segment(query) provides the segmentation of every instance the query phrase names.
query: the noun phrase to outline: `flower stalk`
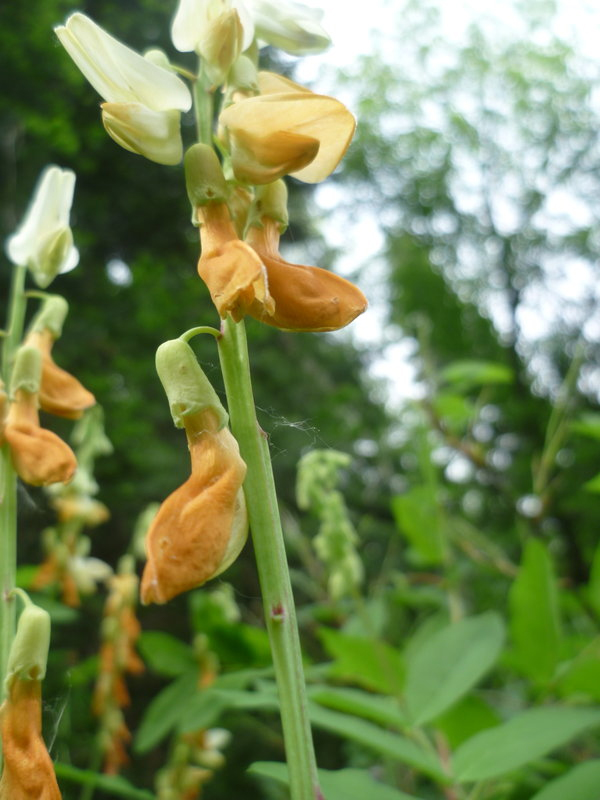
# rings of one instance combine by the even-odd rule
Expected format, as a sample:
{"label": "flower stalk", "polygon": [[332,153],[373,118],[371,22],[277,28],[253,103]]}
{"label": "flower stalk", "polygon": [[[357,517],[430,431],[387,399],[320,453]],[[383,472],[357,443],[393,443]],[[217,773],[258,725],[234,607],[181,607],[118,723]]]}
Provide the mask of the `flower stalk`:
{"label": "flower stalk", "polygon": [[[15,603],[13,592],[15,586],[16,566],[17,489],[15,470],[12,461],[10,446],[5,442],[1,446],[0,465],[0,699],[4,698],[5,689],[4,684],[9,654],[15,631]],[[27,268],[23,265],[14,267],[9,305],[7,333],[4,339],[2,354],[2,376],[7,387],[9,386],[15,354],[22,335],[26,303],[24,288]]]}
{"label": "flower stalk", "polygon": [[304,674],[296,615],[267,439],[256,419],[244,322],[235,323],[229,316],[223,323],[223,334],[219,341],[219,354],[227,398],[231,427],[240,447],[240,453],[248,468],[244,489],[259,577],[278,690],[292,800],[317,800],[322,796],[319,789],[315,757],[307,706]]}

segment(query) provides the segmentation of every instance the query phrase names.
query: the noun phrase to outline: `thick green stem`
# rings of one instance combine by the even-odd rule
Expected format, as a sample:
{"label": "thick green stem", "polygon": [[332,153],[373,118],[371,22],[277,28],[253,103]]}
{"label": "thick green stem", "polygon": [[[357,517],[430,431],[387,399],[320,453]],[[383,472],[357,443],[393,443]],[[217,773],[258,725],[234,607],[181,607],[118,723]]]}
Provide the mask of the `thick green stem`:
{"label": "thick green stem", "polygon": [[[12,594],[15,585],[16,567],[17,485],[9,446],[5,443],[1,448],[0,463],[0,697],[4,697],[4,681],[10,648],[14,637],[15,625],[15,600]],[[26,306],[24,292],[26,268],[19,266],[14,268],[8,315],[7,333],[4,339],[2,354],[2,375],[8,390],[15,353],[21,339]]]}
{"label": "thick green stem", "polygon": [[322,796],[319,787],[307,705],[305,684],[298,629],[271,463],[267,440],[256,419],[244,323],[235,323],[229,317],[224,324],[224,332],[219,341],[219,352],[227,397],[232,430],[239,444],[241,454],[248,468],[244,487],[264,606],[279,694],[280,707],[292,800],[319,800]]}
{"label": "thick green stem", "polygon": [[194,109],[198,142],[212,146],[213,141],[213,125],[214,103],[213,95],[210,91],[210,83],[207,78],[202,67],[200,67],[199,76],[194,86]]}

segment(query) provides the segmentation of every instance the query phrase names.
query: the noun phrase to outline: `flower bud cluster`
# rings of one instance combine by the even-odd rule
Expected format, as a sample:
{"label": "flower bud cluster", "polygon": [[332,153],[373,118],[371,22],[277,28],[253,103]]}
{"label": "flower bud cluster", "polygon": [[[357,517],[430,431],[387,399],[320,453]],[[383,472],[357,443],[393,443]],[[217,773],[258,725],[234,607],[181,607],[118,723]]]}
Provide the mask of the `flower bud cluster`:
{"label": "flower bud cluster", "polygon": [[94,462],[98,456],[112,452],[112,447],[104,432],[102,409],[97,405],[75,424],[72,435],[78,466],[74,479],[68,484],[56,484],[47,488],[51,504],[57,515],[57,522],[43,533],[43,543],[46,556],[33,579],[31,587],[38,590],[50,586],[57,586],[60,590],[62,602],[73,607],[80,605],[80,596],[94,593],[98,583],[106,581],[112,574],[112,568],[102,560],[90,556],[91,540],[84,532],[105,522],[111,517],[108,508],[94,497],[99,488],[93,476]]}
{"label": "flower bud cluster", "polygon": [[109,592],[104,609],[104,616],[101,631],[102,641],[100,650],[99,671],[94,690],[92,709],[100,720],[99,744],[104,758],[104,773],[115,774],[129,761],[126,748],[131,736],[122,710],[131,703],[124,675],[137,675],[144,671],[144,665],[134,649],[141,630],[135,611],[137,602],[138,580],[134,570],[135,562],[131,556],[124,556],[119,563],[118,572],[108,580]]}
{"label": "flower bud cluster", "polygon": [[303,456],[298,465],[297,494],[297,501],[300,508],[310,510],[320,521],[319,531],[313,542],[316,553],[328,571],[328,592],[332,599],[339,600],[356,592],[360,586],[364,572],[362,562],[356,550],[358,537],[350,519],[343,496],[336,488],[340,469],[349,465],[350,457],[346,454],[331,450],[314,450]]}

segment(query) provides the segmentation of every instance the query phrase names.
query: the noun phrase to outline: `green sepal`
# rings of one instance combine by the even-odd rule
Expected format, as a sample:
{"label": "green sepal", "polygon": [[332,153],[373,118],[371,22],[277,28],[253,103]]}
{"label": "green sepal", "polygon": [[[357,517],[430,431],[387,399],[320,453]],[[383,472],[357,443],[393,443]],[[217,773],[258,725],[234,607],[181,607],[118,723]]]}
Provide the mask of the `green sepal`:
{"label": "green sepal", "polygon": [[255,199],[250,213],[249,226],[262,227],[262,219],[265,217],[279,222],[280,233],[282,233],[287,229],[289,222],[288,208],[287,206],[288,194],[285,182],[281,179],[272,183],[256,187]]}
{"label": "green sepal", "polygon": [[210,410],[217,416],[220,430],[228,424],[228,416],[212,386],[201,368],[191,347],[181,338],[165,342],[159,346],[156,355],[156,369],[168,399],[171,413],[175,426],[179,428],[184,427],[184,417],[204,411]]}
{"label": "green sepal", "polygon": [[25,606],[18,621],[15,637],[11,646],[7,669],[7,682],[16,677],[22,680],[42,680],[46,673],[46,668],[50,639],[51,622],[49,613],[33,603],[25,593],[19,590],[19,595],[23,597]]}
{"label": "green sepal", "polygon": [[21,346],[17,352],[11,379],[11,396],[13,397],[18,390],[22,390],[30,394],[36,394],[39,390],[41,377],[42,361],[41,353],[37,348],[26,346]]}
{"label": "green sepal", "polygon": [[69,306],[66,300],[60,295],[49,295],[44,300],[40,309],[33,319],[28,332],[42,332],[49,329],[54,339],[58,339],[61,335],[63,325],[69,310]]}
{"label": "green sepal", "polygon": [[199,206],[225,203],[227,199],[228,189],[221,165],[215,152],[209,145],[198,143],[188,149],[184,158],[184,163],[187,193],[195,214],[195,209]]}

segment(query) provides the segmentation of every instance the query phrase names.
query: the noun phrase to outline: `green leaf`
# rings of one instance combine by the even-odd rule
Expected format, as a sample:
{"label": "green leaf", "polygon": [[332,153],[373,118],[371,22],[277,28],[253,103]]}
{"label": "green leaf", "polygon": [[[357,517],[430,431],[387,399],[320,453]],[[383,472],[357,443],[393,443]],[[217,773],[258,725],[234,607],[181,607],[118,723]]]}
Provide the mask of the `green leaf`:
{"label": "green leaf", "polygon": [[479,616],[465,619],[439,630],[412,652],[407,661],[405,700],[410,717],[415,725],[423,725],[447,710],[470,690],[494,664],[501,650],[504,640],[504,626],[500,616],[492,611]]}
{"label": "green leaf", "polygon": [[442,380],[453,385],[455,389],[466,391],[488,385],[508,384],[513,382],[513,372],[508,366],[495,362],[472,360],[461,360],[449,364],[441,373]]}
{"label": "green leaf", "polygon": [[473,418],[475,413],[475,404],[463,396],[455,393],[442,392],[435,395],[432,399],[432,405],[437,417],[443,420],[444,427],[448,430],[457,435],[463,433]]}
{"label": "green leaf", "polygon": [[166,677],[177,677],[193,669],[197,664],[190,646],[169,634],[159,631],[144,631],[138,640],[138,648],[146,664],[154,671]]}
{"label": "green leaf", "polygon": [[444,734],[453,751],[465,741],[481,731],[497,726],[501,721],[497,713],[482,699],[475,695],[468,695],[434,721],[434,726]]}
{"label": "green leaf", "polygon": [[586,695],[589,700],[600,701],[600,637],[598,637],[581,650],[571,662],[565,670],[561,672],[557,687],[561,694],[565,697]]}
{"label": "green leaf", "polygon": [[154,794],[146,790],[139,790],[121,776],[102,775],[92,771],[79,769],[68,764],[56,762],[54,766],[57,777],[62,780],[71,781],[86,786],[93,786],[97,792],[105,792],[110,797],[120,797],[132,800],[155,800]]}
{"label": "green leaf", "polygon": [[345,680],[350,680],[364,687],[386,694],[397,695],[402,691],[404,664],[401,654],[387,643],[372,638],[349,636],[343,632],[321,627],[319,635],[325,648],[335,661],[331,674]]}
{"label": "green leaf", "polygon": [[407,726],[406,715],[402,712],[393,698],[378,695],[356,689],[321,686],[310,689],[308,697],[322,706],[370,720],[383,726],[388,726],[401,729]]}
{"label": "green leaf", "polygon": [[593,557],[590,572],[590,577],[588,585],[586,589],[586,594],[589,602],[597,613],[600,614],[600,543],[596,548]]}
{"label": "green leaf", "polygon": [[421,772],[443,782],[447,780],[438,761],[430,752],[422,750],[416,743],[398,734],[392,733],[364,720],[348,715],[322,708],[313,703],[309,703],[309,716],[312,723],[317,727],[339,735],[373,750],[386,757],[409,765]]}
{"label": "green leaf", "polygon": [[398,528],[412,546],[421,564],[426,565],[437,565],[443,563],[445,551],[443,534],[436,496],[435,489],[430,486],[423,485],[414,487],[404,494],[392,498],[391,506]]}
{"label": "green leaf", "polygon": [[519,572],[510,590],[509,601],[511,613],[510,631],[512,635],[514,663],[520,671],[536,683],[544,684],[552,679],[561,654],[561,638],[557,587],[551,559],[544,543],[537,539],[529,539],[525,547]]}
{"label": "green leaf", "polygon": [[226,691],[210,688],[196,693],[189,700],[178,724],[178,730],[183,733],[211,727],[226,709],[231,708],[250,710],[264,710],[279,711],[279,704],[274,684],[272,690],[249,692],[232,690]]}
{"label": "green leaf", "polygon": [[196,695],[198,677],[197,670],[193,671],[180,677],[160,692],[151,702],[148,706],[137,731],[134,742],[134,750],[140,754],[148,751],[161,741],[166,735],[176,727],[188,708],[191,700]]}
{"label": "green leaf", "polygon": [[[413,795],[409,795],[377,781],[366,771],[355,769],[330,770],[318,769],[320,786],[327,800],[373,800],[419,800]],[[250,766],[248,771],[253,774],[271,778],[286,786],[289,782],[287,765],[279,762],[256,762]]]}
{"label": "green leaf", "polygon": [[565,774],[549,783],[539,792],[534,795],[530,800],[598,800],[600,796],[600,760],[593,760],[576,766]]}
{"label": "green leaf", "polygon": [[600,726],[600,709],[557,707],[542,707],[525,711],[502,725],[479,733],[460,746],[453,756],[454,774],[460,782],[480,781],[494,778],[521,767],[546,755],[592,727]]}

